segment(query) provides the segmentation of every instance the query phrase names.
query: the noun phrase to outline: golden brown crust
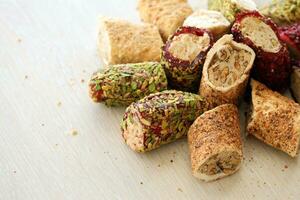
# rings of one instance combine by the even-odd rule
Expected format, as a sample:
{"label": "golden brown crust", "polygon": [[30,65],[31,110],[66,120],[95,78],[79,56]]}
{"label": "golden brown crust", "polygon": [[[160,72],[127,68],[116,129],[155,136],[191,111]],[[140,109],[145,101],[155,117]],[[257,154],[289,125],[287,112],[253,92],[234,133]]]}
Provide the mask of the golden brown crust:
{"label": "golden brown crust", "polygon": [[192,8],[188,5],[187,0],[139,0],[138,4],[138,8],[140,16],[142,21],[156,25],[158,27],[164,41],[166,41],[170,35],[172,35],[176,30],[178,28],[182,25],[186,17],[192,13]]}
{"label": "golden brown crust", "polygon": [[[249,77],[251,68],[252,68],[255,57],[255,53],[251,48],[246,45],[239,43],[233,41],[232,35],[225,35],[220,39],[218,40],[210,50],[207,55],[207,57],[203,69],[199,92],[200,95],[206,98],[206,99],[210,105],[210,109],[220,105],[228,103],[233,104],[237,104],[240,97],[244,94]],[[243,71],[241,76],[239,76],[237,80],[230,86],[217,86],[209,80],[208,70],[213,59],[215,55],[219,50],[222,46],[226,46],[228,44],[238,49],[245,50],[251,54],[251,58],[248,62],[248,66]]]}
{"label": "golden brown crust", "polygon": [[[223,152],[236,152],[241,162],[242,158],[242,145],[240,133],[240,127],[239,123],[238,110],[236,106],[231,104],[225,104],[206,112],[196,119],[196,120],[190,128],[188,134],[188,140],[191,159],[192,169],[194,175],[200,172],[199,171],[200,166],[210,158],[214,156]],[[222,177],[228,175],[223,174]]]}
{"label": "golden brown crust", "polygon": [[281,150],[287,153],[292,157],[296,156],[299,145],[300,131],[300,105],[296,103],[292,100],[268,89],[266,86],[258,82],[259,81],[251,80],[252,94],[252,110],[248,125],[247,126],[247,132],[252,135],[259,139],[265,143],[273,147]]}
{"label": "golden brown crust", "polygon": [[98,46],[100,55],[106,64],[113,64],[136,63],[148,61],[160,61],[160,55],[161,51],[160,49],[163,43],[157,28],[153,25],[149,24],[143,24],[139,25],[135,24],[122,20],[106,18],[107,17],[100,17],[100,25],[98,39]]}

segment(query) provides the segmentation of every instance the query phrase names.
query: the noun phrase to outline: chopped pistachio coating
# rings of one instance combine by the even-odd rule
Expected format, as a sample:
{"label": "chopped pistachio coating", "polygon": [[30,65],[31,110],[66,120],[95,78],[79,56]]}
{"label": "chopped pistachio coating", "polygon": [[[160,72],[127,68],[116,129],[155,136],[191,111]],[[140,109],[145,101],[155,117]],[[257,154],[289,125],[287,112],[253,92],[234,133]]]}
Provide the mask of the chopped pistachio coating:
{"label": "chopped pistachio coating", "polygon": [[265,7],[260,10],[261,13],[266,16],[270,17],[274,21],[277,23],[282,24],[292,23],[300,21],[300,0],[273,0],[272,3]]}
{"label": "chopped pistachio coating", "polygon": [[186,135],[189,128],[196,118],[205,111],[207,106],[205,101],[201,96],[191,93],[173,90],[167,90],[165,91],[152,94],[130,105],[126,110],[121,125],[122,135],[128,145],[134,150],[138,152],[145,152],[157,148],[163,144],[169,143],[181,137]]}
{"label": "chopped pistachio coating", "polygon": [[251,0],[208,0],[208,9],[213,10],[219,11],[220,12],[226,17],[228,21],[232,23],[235,19],[235,15],[240,12],[245,11],[250,11],[257,10],[256,4]]}
{"label": "chopped pistachio coating", "polygon": [[128,105],[152,93],[162,91],[167,89],[167,81],[165,73],[161,64],[157,62],[145,62],[146,63],[112,65],[108,67],[105,71],[99,71],[93,74],[91,80],[89,84],[89,92],[92,99],[96,102],[105,102],[109,106]]}

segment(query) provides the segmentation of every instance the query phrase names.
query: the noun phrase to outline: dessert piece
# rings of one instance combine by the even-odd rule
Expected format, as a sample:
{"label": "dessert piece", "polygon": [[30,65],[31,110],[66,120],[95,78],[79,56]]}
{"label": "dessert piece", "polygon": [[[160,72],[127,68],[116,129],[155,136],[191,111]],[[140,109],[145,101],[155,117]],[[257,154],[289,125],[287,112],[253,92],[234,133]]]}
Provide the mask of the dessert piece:
{"label": "dessert piece", "polygon": [[276,90],[280,90],[285,89],[288,85],[289,81],[289,77],[291,70],[290,62],[289,53],[285,45],[280,42],[278,35],[278,31],[276,26],[270,19],[263,16],[257,12],[245,12],[237,15],[236,20],[232,28],[232,32],[236,41],[245,43],[249,46],[254,50],[256,54],[256,58],[253,71],[253,76],[258,80],[262,82],[271,88]]}
{"label": "dessert piece", "polygon": [[273,0],[270,4],[260,9],[260,12],[264,15],[269,17],[277,23],[280,24],[293,23],[298,21],[299,23],[300,19],[300,1],[298,0]]}
{"label": "dessert piece", "polygon": [[236,14],[243,11],[250,11],[257,10],[257,7],[253,0],[208,0],[208,7],[211,11],[212,10],[220,11],[231,23],[234,22]]}
{"label": "dessert piece", "polygon": [[230,23],[220,12],[216,11],[200,9],[196,11],[193,14],[186,18],[186,19],[183,24],[183,26],[188,26],[195,27],[208,30],[211,31],[214,36],[214,37],[218,38],[228,32],[230,27]]}
{"label": "dessert piece", "polygon": [[251,80],[252,94],[252,109],[250,115],[249,121],[247,127],[247,132],[265,143],[286,153],[292,157],[295,157],[296,155],[299,144],[300,132],[300,105],[296,103],[292,100],[279,94],[269,89],[264,85],[255,80]]}
{"label": "dessert piece", "polygon": [[139,0],[138,5],[139,14],[142,21],[156,25],[158,27],[162,37],[165,42],[171,34],[172,35],[182,24],[184,20],[188,16],[192,13],[192,8],[188,5],[187,0]]}
{"label": "dessert piece", "polygon": [[129,22],[121,20],[108,18],[104,17],[100,17],[100,26],[98,36],[98,47],[100,56],[105,64],[112,64],[135,63],[149,61],[160,61],[160,49],[163,44],[161,37],[158,30],[156,26],[148,24],[140,24],[142,25],[133,24]]}
{"label": "dessert piece", "polygon": [[298,67],[294,66],[293,69],[293,71],[291,75],[291,88],[293,96],[299,104],[300,102],[300,62]]}
{"label": "dessert piece", "polygon": [[239,98],[243,96],[250,75],[250,71],[252,67],[255,57],[255,53],[251,48],[244,44],[235,42],[232,35],[225,35],[215,43],[208,53],[205,62],[203,69],[201,82],[199,92],[199,94],[205,98],[209,104],[210,109],[217,106],[228,103],[233,104],[238,104]]}
{"label": "dessert piece", "polygon": [[138,152],[145,152],[157,148],[162,145],[173,141],[187,134],[188,129],[193,122],[206,108],[206,102],[198,95],[180,91],[170,90],[169,90],[158,93],[152,94],[132,104],[126,109],[121,126],[122,131],[122,135],[128,145],[134,150]]}
{"label": "dessert piece", "polygon": [[163,68],[160,63],[156,62],[145,62],[146,63],[112,65],[104,71],[99,71],[93,74],[91,80],[89,84],[89,92],[92,99],[96,102],[105,102],[109,106],[124,105],[128,105],[133,102],[138,100],[152,93],[165,90],[167,89],[167,80]]}
{"label": "dessert piece", "polygon": [[188,131],[188,139],[193,175],[198,178],[205,181],[213,181],[235,173],[240,167],[243,156],[239,122],[238,110],[236,106],[231,104],[224,104],[206,112],[196,119]]}
{"label": "dessert piece", "polygon": [[206,54],[212,45],[213,39],[210,32],[206,30],[193,27],[180,27],[176,32],[166,43],[162,48],[162,62],[164,66],[169,83],[169,85],[173,88],[185,91],[196,92],[198,87],[201,75],[202,67],[206,57]]}
{"label": "dessert piece", "polygon": [[288,26],[284,26],[279,28],[279,31],[280,39],[286,43],[288,45],[289,49],[293,56],[298,57],[300,60],[300,20],[299,18],[299,22]]}

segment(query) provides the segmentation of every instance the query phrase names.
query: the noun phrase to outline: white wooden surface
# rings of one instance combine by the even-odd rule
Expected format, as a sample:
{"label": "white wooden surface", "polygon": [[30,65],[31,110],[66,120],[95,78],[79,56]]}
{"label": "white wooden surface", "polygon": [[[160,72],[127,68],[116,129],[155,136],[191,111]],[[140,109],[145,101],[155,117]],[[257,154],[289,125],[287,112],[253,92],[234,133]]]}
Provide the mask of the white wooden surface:
{"label": "white wooden surface", "polygon": [[[135,22],[139,22],[135,0],[88,0],[0,0],[0,200],[65,199],[190,199],[300,199],[300,180],[299,157],[294,160],[250,137],[244,142],[245,158],[243,166],[237,174],[216,182],[204,183],[192,177],[187,146],[185,138],[149,153],[143,154],[134,153],[124,143],[121,137],[119,123],[125,108],[108,108],[101,104],[92,104],[87,93],[87,82],[92,72],[102,67],[96,52],[96,28],[98,14],[124,18]],[[195,8],[205,5],[206,1],[190,1]],[[76,130],[78,134],[73,135],[72,130]]]}

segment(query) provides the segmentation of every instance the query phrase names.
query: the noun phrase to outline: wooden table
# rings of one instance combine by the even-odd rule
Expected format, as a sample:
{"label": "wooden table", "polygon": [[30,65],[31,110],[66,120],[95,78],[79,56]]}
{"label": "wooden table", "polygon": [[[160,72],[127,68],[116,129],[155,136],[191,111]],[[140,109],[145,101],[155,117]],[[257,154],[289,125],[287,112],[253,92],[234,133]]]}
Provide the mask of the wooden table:
{"label": "wooden table", "polygon": [[[185,138],[149,153],[143,154],[135,153],[124,144],[120,132],[120,120],[125,108],[108,108],[101,104],[95,104],[88,98],[87,85],[90,74],[102,66],[96,51],[97,18],[99,14],[122,18],[135,22],[139,21],[135,0],[91,0],[87,1],[81,0],[26,0],[0,0],[0,166],[0,200],[67,199],[71,200],[78,199],[88,200],[99,199],[295,199],[300,199],[300,180],[299,157],[293,160],[283,153],[273,149],[251,137],[244,141],[245,159],[241,170],[233,176],[211,183],[204,183],[194,178],[191,174],[187,142]],[[195,7],[205,6],[206,1],[196,0],[190,2]]]}

